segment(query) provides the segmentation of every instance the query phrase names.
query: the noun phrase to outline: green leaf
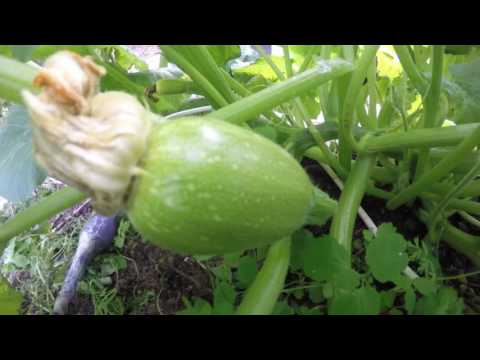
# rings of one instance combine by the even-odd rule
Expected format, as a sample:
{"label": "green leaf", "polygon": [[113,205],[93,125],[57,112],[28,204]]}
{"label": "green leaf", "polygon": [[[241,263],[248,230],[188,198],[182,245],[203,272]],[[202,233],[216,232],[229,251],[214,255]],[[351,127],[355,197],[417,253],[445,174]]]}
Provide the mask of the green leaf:
{"label": "green leaf", "polygon": [[369,230],[363,230],[362,233],[364,238],[367,242],[368,243],[372,242],[374,238],[374,234]]}
{"label": "green leaf", "polygon": [[148,70],[148,65],[141,59],[124,47],[119,45],[110,45],[106,46],[103,46],[110,50],[115,58],[117,64],[121,67],[126,70],[130,70],[134,66],[140,71],[144,71]]}
{"label": "green leaf", "polygon": [[421,294],[426,296],[434,293],[437,289],[437,285],[434,279],[424,278],[417,278],[413,280],[413,285]]}
{"label": "green leaf", "polygon": [[224,263],[226,266],[233,267],[238,267],[242,253],[243,252],[236,252],[238,253],[233,253],[224,255]]}
{"label": "green leaf", "polygon": [[219,282],[214,290],[213,315],[228,315],[234,313],[234,304],[236,296],[235,289],[229,284],[225,282]]}
{"label": "green leaf", "polygon": [[408,314],[412,314],[414,310],[416,302],[416,298],[415,293],[412,288],[410,288],[406,290],[404,298],[405,303],[404,306]]}
{"label": "green leaf", "polygon": [[215,257],[215,255],[194,255],[193,258],[198,261],[201,262],[207,261]]}
{"label": "green leaf", "polygon": [[456,292],[453,288],[449,287],[445,287],[440,289],[438,293],[429,295],[422,298],[417,302],[417,306],[415,308],[414,314],[419,315],[459,315],[463,314],[464,308],[463,300],[459,298]]}
{"label": "green leaf", "polygon": [[397,308],[392,308],[394,309],[390,310],[389,315],[404,315],[404,314],[401,310]]}
{"label": "green leaf", "polygon": [[294,313],[294,311],[285,300],[281,300],[276,303],[274,308],[272,312],[272,315],[293,315]]}
{"label": "green leaf", "polygon": [[211,315],[212,311],[212,307],[211,306],[206,300],[200,298],[196,298],[193,306],[190,306],[183,310],[177,312],[176,314],[179,315]]}
{"label": "green leaf", "polygon": [[304,264],[305,248],[308,238],[314,238],[312,234],[308,230],[302,229],[297,230],[292,236],[292,242],[290,262],[290,266],[293,271],[297,271],[303,268]]}
{"label": "green leaf", "polygon": [[397,287],[406,291],[411,288],[412,284],[412,280],[411,280],[405,276],[399,276],[398,278],[393,281]]}
{"label": "green leaf", "polygon": [[6,279],[0,276],[0,315],[17,315],[19,312],[23,298],[22,294],[10,286]]}
{"label": "green leaf", "polygon": [[268,125],[263,125],[265,126],[260,126],[253,129],[253,131],[259,134],[272,141],[273,142],[277,142],[277,131],[274,126]]}
{"label": "green leaf", "polygon": [[390,309],[394,304],[394,302],[396,297],[396,293],[393,291],[387,291],[389,290],[380,292],[381,304],[381,309],[384,310]]}
{"label": "green leaf", "polygon": [[336,290],[352,291],[357,288],[360,282],[360,275],[354,270],[350,268],[344,268],[335,274],[333,278],[333,284]]}
{"label": "green leaf", "polygon": [[293,295],[296,300],[301,300],[304,296],[304,289],[298,289],[293,292]]}
{"label": "green leaf", "polygon": [[326,193],[315,187],[314,190],[314,204],[310,211],[306,220],[305,221],[307,224],[321,226],[325,224],[335,213],[337,209],[337,201],[330,198]]}
{"label": "green leaf", "polygon": [[12,51],[13,57],[22,62],[26,62],[31,60],[34,52],[38,45],[11,45],[11,49]]}
{"label": "green leaf", "polygon": [[33,190],[45,180],[46,174],[36,163],[33,156],[32,134],[27,111],[24,107],[18,106],[11,106],[6,117],[6,125],[0,128],[0,161],[0,196],[1,196],[13,202],[23,201],[32,195]]}
{"label": "green leaf", "polygon": [[240,57],[241,53],[240,46],[238,45],[207,45],[207,48],[217,64],[222,67],[229,61]]}
{"label": "green leaf", "polygon": [[328,313],[332,315],[378,315],[381,309],[381,299],[379,293],[373,288],[368,286],[357,289],[352,292],[344,292],[336,293],[329,305]]}
{"label": "green leaf", "polygon": [[[311,302],[316,303],[316,304],[321,302],[324,300],[323,291],[322,287],[320,286],[312,288],[310,288],[308,290],[308,295]],[[315,282],[314,284],[311,285],[315,285]]]}
{"label": "green leaf", "polygon": [[337,273],[348,267],[348,254],[344,247],[339,244],[333,237],[327,235],[320,238],[316,238],[310,237],[306,239],[306,242],[304,258],[304,271],[307,276],[317,281],[331,281]]}
{"label": "green leaf", "polygon": [[403,237],[403,236],[397,233],[395,228],[392,224],[389,223],[383,224],[378,228],[377,236],[368,244],[366,252],[366,260],[370,270],[375,278],[379,281],[384,283],[390,281],[394,281],[399,278],[406,267],[408,263],[408,256],[406,252],[407,243]]}
{"label": "green leaf", "polygon": [[300,306],[296,311],[297,314],[300,315],[308,316],[317,315],[322,315],[322,313],[320,309],[316,308],[311,308],[311,309],[305,306]]}
{"label": "green leaf", "polygon": [[229,267],[228,267],[224,264],[214,267],[210,268],[210,270],[214,275],[216,279],[220,281],[224,281],[230,283],[231,281],[231,271]]}
{"label": "green leaf", "polygon": [[[276,73],[275,73],[267,62],[263,58],[259,58],[255,63],[245,67],[233,70],[235,73],[242,74],[246,74],[252,76],[260,76],[268,80],[272,81],[276,81],[277,79]],[[283,57],[279,56],[271,56],[271,59],[275,65],[279,68],[282,73],[286,76],[285,65]]]}
{"label": "green leaf", "polygon": [[323,297],[327,299],[331,299],[334,295],[334,289],[333,284],[329,282],[330,283],[326,283],[322,289],[322,293]]}
{"label": "green leaf", "polygon": [[245,256],[240,259],[239,266],[236,273],[236,277],[240,284],[240,287],[244,289],[248,287],[252,283],[255,278],[257,274],[257,266],[256,259],[251,256]]}

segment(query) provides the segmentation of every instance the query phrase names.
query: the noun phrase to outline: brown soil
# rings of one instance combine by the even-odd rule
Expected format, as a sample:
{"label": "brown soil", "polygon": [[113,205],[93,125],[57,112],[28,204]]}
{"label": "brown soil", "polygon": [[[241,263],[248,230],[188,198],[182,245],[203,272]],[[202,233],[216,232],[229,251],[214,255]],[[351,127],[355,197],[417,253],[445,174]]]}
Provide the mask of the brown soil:
{"label": "brown soil", "polygon": [[[211,301],[211,289],[209,273],[193,258],[180,255],[164,250],[158,247],[144,242],[139,238],[129,238],[121,253],[127,258],[127,267],[119,272],[114,281],[114,286],[125,307],[125,314],[132,315],[172,315],[184,308],[183,298],[190,299],[197,296]],[[71,307],[71,314],[83,315],[94,314],[93,302],[88,296],[78,295],[76,300]],[[143,306],[131,306],[140,295],[150,292],[155,295]]]}

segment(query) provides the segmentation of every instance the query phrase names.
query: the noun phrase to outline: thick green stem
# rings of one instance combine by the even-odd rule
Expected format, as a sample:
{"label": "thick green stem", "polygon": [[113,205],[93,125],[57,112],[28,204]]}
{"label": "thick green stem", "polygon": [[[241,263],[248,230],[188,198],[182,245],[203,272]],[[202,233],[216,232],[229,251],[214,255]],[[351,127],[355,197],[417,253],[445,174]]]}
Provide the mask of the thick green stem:
{"label": "thick green stem", "polygon": [[[306,112],[304,108],[303,104],[299,99],[295,99],[292,104],[294,109],[292,109],[296,116],[292,117],[297,127],[303,127],[302,120],[305,120],[305,116]],[[278,79],[282,81],[286,80],[286,78],[282,72],[272,60],[271,58],[260,45],[255,45],[255,47],[259,53],[262,57],[276,74]],[[291,63],[289,58],[288,47],[287,52],[284,56],[285,62],[287,64],[291,67]],[[293,75],[293,70],[290,69],[290,76],[287,69],[287,76],[290,77]]]}
{"label": "thick green stem", "polygon": [[376,61],[372,61],[368,69],[367,74],[367,84],[369,100],[368,114],[369,122],[369,129],[373,130],[377,128],[378,124],[377,117],[377,99],[376,82],[377,84],[376,73],[377,69],[376,65]]}
{"label": "thick green stem", "polygon": [[86,198],[86,194],[82,193],[75,189],[70,187],[66,187],[42,199],[23,211],[17,214],[5,223],[0,226],[0,253],[1,253],[9,240],[25,231],[29,230],[33,226],[47,220],[51,217],[64,210],[71,207]]}
{"label": "thick green stem", "polygon": [[[318,50],[320,46],[318,45],[310,45],[310,47],[307,54],[306,55],[303,62],[300,67],[298,73],[300,73],[306,70],[310,64],[316,51],[318,51]],[[327,46],[329,45],[324,45]]]}
{"label": "thick green stem", "polygon": [[248,89],[241,83],[239,82],[227,73],[224,69],[220,69],[225,79],[229,84],[229,85],[233,90],[234,91],[241,96],[244,97],[248,96],[252,94],[252,92]]}
{"label": "thick green stem", "polygon": [[[449,209],[463,211],[476,215],[480,215],[480,203],[474,201],[454,198],[449,201],[448,206]],[[426,192],[419,195],[423,198],[433,201],[438,202],[442,200],[445,196],[444,194],[443,196],[428,192]]]}
{"label": "thick green stem", "polygon": [[196,87],[194,82],[189,80],[171,79],[164,79],[158,80],[155,84],[155,89],[156,95],[164,95],[181,94],[186,93],[199,92],[199,89]]}
{"label": "thick green stem", "polygon": [[285,70],[286,68],[287,78],[288,78],[292,77],[294,74],[292,64],[290,57],[290,54],[288,45],[284,45],[283,48],[284,54]]}
{"label": "thick green stem", "polygon": [[188,61],[213,85],[228,103],[232,103],[236,100],[228,83],[225,79],[213,57],[205,45],[173,45],[172,48],[185,56]]}
{"label": "thick green stem", "polygon": [[[441,240],[460,253],[461,253],[468,257],[476,267],[480,267],[480,236],[474,236],[464,232],[456,227],[447,222],[446,221],[444,229],[441,236]],[[427,225],[428,223],[428,217],[425,211],[422,210],[418,212],[418,218]]]}
{"label": "thick green stem", "polygon": [[25,89],[30,91],[34,91],[33,80],[38,72],[38,70],[31,66],[6,57],[0,56],[0,98],[12,102],[22,104],[23,100],[20,92]]}
{"label": "thick green stem", "polygon": [[[455,170],[456,173],[463,174],[469,172],[472,167],[480,160],[480,151],[476,150],[467,155],[463,159],[459,159],[459,166]],[[430,152],[430,159],[433,164],[437,163],[449,153],[453,150],[450,149],[440,148],[432,148]]]}
{"label": "thick green stem", "polygon": [[[439,112],[439,108],[441,89],[441,84],[443,68],[443,60],[444,46],[438,45],[433,47],[432,80],[427,94],[425,98],[424,106],[425,110],[424,124],[423,128],[432,128],[437,126],[437,119]],[[422,175],[429,160],[429,148],[420,149],[415,175],[416,180]]]}
{"label": "thick green stem", "polygon": [[394,48],[396,52],[402,66],[405,72],[419,93],[423,95],[426,91],[428,87],[428,83],[422,76],[414,63],[412,58],[408,49],[408,45],[395,45]]}
{"label": "thick green stem", "polygon": [[211,100],[215,107],[224,107],[228,105],[227,101],[213,85],[208,81],[206,77],[201,74],[185,57],[169,45],[160,46],[163,53],[169,60],[173,62],[181,68],[185,73],[189,75],[194,82],[204,91],[207,96]]}
{"label": "thick green stem", "polygon": [[[474,180],[469,184],[460,192],[459,196],[468,197],[473,197],[480,196],[480,180]],[[453,189],[453,185],[448,183],[442,182],[438,182],[432,185],[430,191],[436,194],[442,195],[446,195],[450,191]]]}
{"label": "thick green stem", "polygon": [[[396,182],[398,179],[398,175],[393,169],[385,167],[373,166],[371,175],[373,179],[382,183],[387,184]],[[323,153],[320,148],[316,147],[312,147],[305,152],[305,156],[320,163],[324,164],[329,165],[328,161]],[[357,161],[353,160],[352,162],[353,164]]]}
{"label": "thick green stem", "polygon": [[237,310],[237,315],[268,315],[272,313],[279,296],[283,289],[290,261],[290,256],[291,238],[285,238],[273,244],[270,248],[264,263],[261,269],[257,275],[254,281],[247,290],[243,299]]}
{"label": "thick green stem", "polygon": [[459,164],[458,158],[459,159],[469,154],[472,150],[480,141],[480,127],[478,127],[460,143],[457,148],[444,158],[428,172],[423,174],[418,180],[403,190],[387,203],[387,208],[391,210],[395,209],[401,205],[415,198],[416,196],[425,191],[434,183],[438,181],[445,176]]}
{"label": "thick green stem", "polygon": [[216,111],[210,114],[209,117],[221,119],[230,122],[238,124],[251,120],[262,113],[266,112],[283,103],[299,96],[335,78],[352,71],[352,65],[342,60],[331,60],[322,63],[312,69],[308,70],[289,79],[275,84],[263,90]]}
{"label": "thick green stem", "polygon": [[475,177],[478,173],[480,169],[480,162],[477,162],[473,168],[458,182],[455,185],[443,198],[436,206],[436,208],[431,212],[429,228],[429,234],[432,240],[434,240],[435,229],[438,222],[445,209],[449,206],[455,198]]}
{"label": "thick green stem", "polygon": [[351,247],[353,230],[357,213],[366,189],[372,167],[375,162],[375,156],[367,155],[368,156],[361,155],[356,162],[349,175],[339,200],[337,212],[334,216],[330,230],[330,235],[334,237],[347,251],[351,257]]}
{"label": "thick green stem", "polygon": [[392,151],[397,151],[411,148],[434,147],[438,147],[458,145],[463,139],[479,128],[479,124],[467,124],[461,125],[439,128],[411,130],[407,132],[389,133],[374,137],[370,137],[364,143],[360,143],[360,152],[372,153]]}
{"label": "thick green stem", "polygon": [[450,246],[457,251],[467,256],[473,263],[476,267],[480,267],[480,237],[471,235],[464,232],[460,230],[451,224],[447,224],[442,235],[441,239]]}
{"label": "thick green stem", "polygon": [[354,126],[353,121],[353,116],[358,97],[364,80],[367,74],[368,69],[375,57],[379,47],[378,45],[369,45],[365,47],[363,55],[358,61],[356,68],[352,75],[343,106],[342,114],[340,118],[340,150],[339,154],[341,166],[349,171],[352,157],[352,150],[357,150],[357,143],[353,135],[352,130]]}

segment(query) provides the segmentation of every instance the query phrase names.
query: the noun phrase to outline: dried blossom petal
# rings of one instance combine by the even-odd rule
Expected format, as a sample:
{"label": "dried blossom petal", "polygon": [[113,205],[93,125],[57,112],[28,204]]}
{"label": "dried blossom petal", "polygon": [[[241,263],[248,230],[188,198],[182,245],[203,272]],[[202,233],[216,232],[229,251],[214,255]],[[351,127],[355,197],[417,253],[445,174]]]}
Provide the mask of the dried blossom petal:
{"label": "dried blossom petal", "polygon": [[88,112],[88,102],[98,92],[99,78],[107,73],[104,68],[95,64],[90,57],[82,57],[72,52],[66,51],[60,51],[47,59],[43,68],[34,79],[34,85],[44,88],[42,95],[44,99],[53,101],[64,106],[66,110],[72,114],[83,114]]}
{"label": "dried blossom petal", "polygon": [[124,207],[128,196],[128,190],[133,178],[139,171],[137,164],[145,152],[151,125],[150,115],[135,97],[122,92],[97,93],[98,78],[102,73],[91,60],[62,52],[47,60],[47,68],[37,82],[42,85],[42,92],[37,96],[25,90],[22,94],[32,119],[34,152],[37,161],[54,177],[89,194],[92,199],[92,205],[99,214],[112,215]]}

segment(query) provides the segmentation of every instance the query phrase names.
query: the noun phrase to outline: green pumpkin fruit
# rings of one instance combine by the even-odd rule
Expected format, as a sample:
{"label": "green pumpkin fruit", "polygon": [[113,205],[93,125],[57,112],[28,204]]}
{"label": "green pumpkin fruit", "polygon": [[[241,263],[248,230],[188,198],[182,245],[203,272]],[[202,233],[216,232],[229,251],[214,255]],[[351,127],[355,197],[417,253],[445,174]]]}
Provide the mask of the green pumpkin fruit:
{"label": "green pumpkin fruit", "polygon": [[148,240],[164,248],[193,254],[224,254],[266,245],[288,236],[304,224],[314,202],[314,188],[305,172],[293,157],[276,144],[246,129],[217,120],[191,117],[155,125],[151,132],[146,153],[138,166],[143,170],[134,181],[127,206],[127,213],[135,228]]}

